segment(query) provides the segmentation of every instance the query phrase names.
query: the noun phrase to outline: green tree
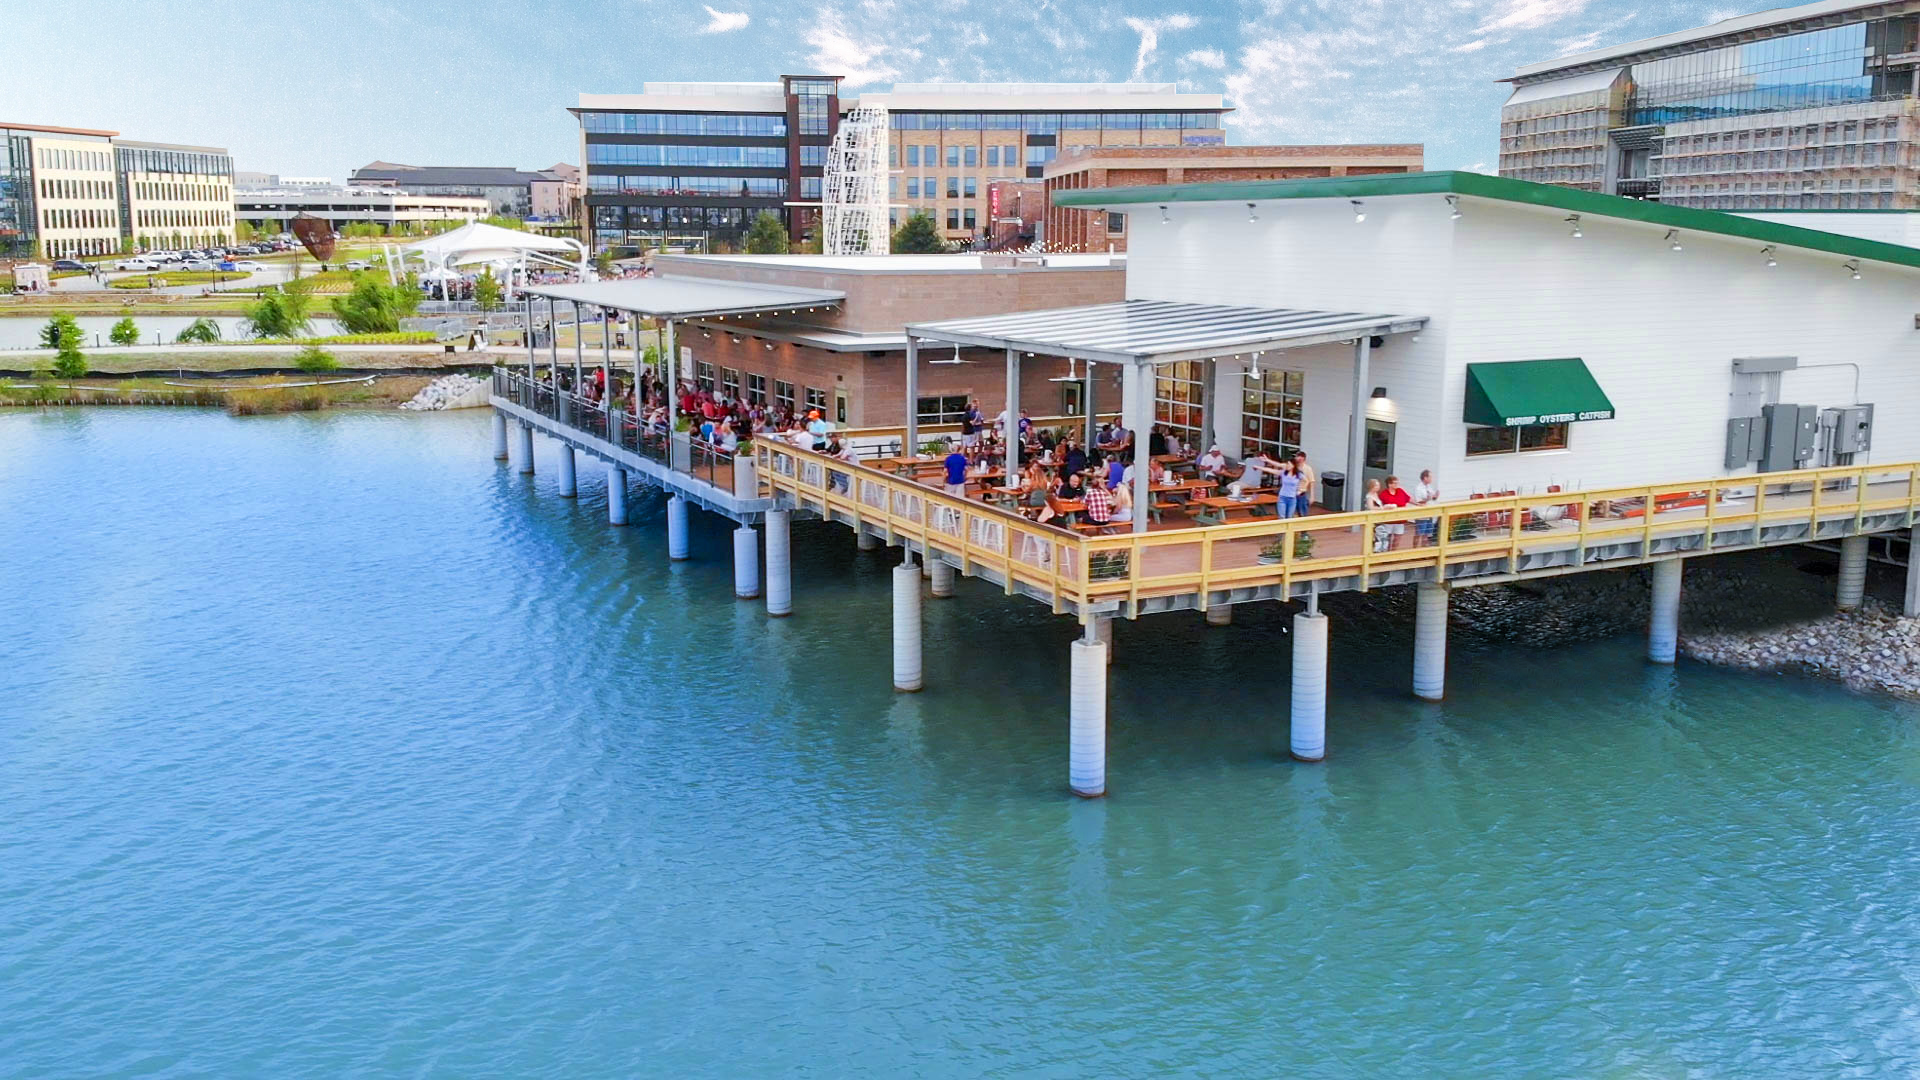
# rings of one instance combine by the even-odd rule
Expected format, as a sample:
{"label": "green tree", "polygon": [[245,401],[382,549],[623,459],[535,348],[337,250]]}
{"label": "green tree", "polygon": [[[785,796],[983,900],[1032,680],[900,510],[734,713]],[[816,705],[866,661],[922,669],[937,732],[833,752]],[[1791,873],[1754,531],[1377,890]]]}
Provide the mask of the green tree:
{"label": "green tree", "polygon": [[56,345],[57,353],[53,363],[53,373],[70,383],[87,375],[88,365],[81,349],[82,335],[77,323],[69,316],[61,316],[54,320],[60,323]]}
{"label": "green tree", "polygon": [[788,231],[775,215],[768,211],[762,211],[752,222],[745,241],[746,251],[750,254],[787,254],[791,245]]}
{"label": "green tree", "polygon": [[242,244],[251,244],[255,237],[255,230],[251,224],[243,220],[235,222],[235,241]]}
{"label": "green tree", "polygon": [[139,331],[132,317],[123,317],[114,324],[109,333],[109,340],[119,346],[131,346],[137,344],[139,339]]}
{"label": "green tree", "polygon": [[41,347],[49,349],[59,349],[69,335],[76,344],[82,340],[80,328],[72,315],[62,313],[53,316],[43,328],[40,335]]}
{"label": "green tree", "polygon": [[303,372],[318,373],[338,370],[338,363],[334,356],[319,346],[310,344],[304,347],[296,353],[294,360],[295,366]]}
{"label": "green tree", "polygon": [[349,333],[384,333],[398,331],[400,320],[415,314],[422,299],[421,291],[411,285],[389,286],[371,275],[363,274],[356,279],[353,289],[347,296],[334,299],[331,307]]}
{"label": "green tree", "polygon": [[217,324],[209,318],[201,317],[195,319],[176,336],[176,343],[212,343],[221,340],[221,332]]}
{"label": "green tree", "polygon": [[481,311],[491,312],[500,309],[503,305],[503,290],[500,283],[492,274],[491,267],[487,267],[475,282],[473,292],[475,302]]}
{"label": "green tree", "polygon": [[312,300],[309,281],[292,281],[277,289],[263,293],[258,301],[247,309],[245,330],[250,336],[258,338],[288,338],[300,336],[310,329],[310,311]]}
{"label": "green tree", "polygon": [[935,222],[931,215],[924,212],[916,212],[894,232],[891,241],[891,252],[904,254],[947,253],[950,249],[948,242],[940,236]]}
{"label": "green tree", "polygon": [[610,275],[614,261],[611,249],[603,248],[595,258],[596,269],[600,276],[604,278]]}

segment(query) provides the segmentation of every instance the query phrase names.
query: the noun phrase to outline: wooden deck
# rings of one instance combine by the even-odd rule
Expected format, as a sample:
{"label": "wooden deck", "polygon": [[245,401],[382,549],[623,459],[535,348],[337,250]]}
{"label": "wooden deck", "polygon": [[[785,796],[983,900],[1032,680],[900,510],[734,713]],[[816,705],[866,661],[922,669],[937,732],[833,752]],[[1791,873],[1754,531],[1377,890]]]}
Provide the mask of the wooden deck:
{"label": "wooden deck", "polygon": [[768,441],[754,447],[762,492],[798,509],[886,537],[1069,614],[1131,614],[1431,581],[1468,585],[1601,569],[1698,554],[1830,539],[1912,526],[1920,509],[1920,467],[1910,463],[1807,470],[1630,488],[1516,495],[1410,508],[1202,526],[1174,515],[1141,534],[1080,535],[977,500],[957,498],[911,479]]}

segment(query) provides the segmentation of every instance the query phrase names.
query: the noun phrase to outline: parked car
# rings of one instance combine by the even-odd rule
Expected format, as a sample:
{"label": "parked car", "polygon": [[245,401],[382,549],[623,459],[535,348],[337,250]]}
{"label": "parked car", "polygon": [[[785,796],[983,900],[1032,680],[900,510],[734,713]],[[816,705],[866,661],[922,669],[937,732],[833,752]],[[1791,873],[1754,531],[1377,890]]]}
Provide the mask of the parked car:
{"label": "parked car", "polygon": [[120,260],[114,264],[114,270],[119,271],[145,272],[154,269],[158,263],[145,257],[135,257],[127,259]]}
{"label": "parked car", "polygon": [[243,272],[252,273],[263,272],[266,268],[265,264],[250,260],[240,260],[231,264],[231,268]]}
{"label": "parked car", "polygon": [[211,272],[217,269],[218,264],[203,258],[196,258],[186,262],[184,269],[191,272]]}
{"label": "parked car", "polygon": [[366,271],[372,269],[372,264],[365,260],[354,260],[345,263],[345,269],[349,271]]}
{"label": "parked car", "polygon": [[52,264],[52,271],[57,272],[65,272],[74,271],[85,272],[89,270],[89,266],[82,262],[70,259],[57,259]]}

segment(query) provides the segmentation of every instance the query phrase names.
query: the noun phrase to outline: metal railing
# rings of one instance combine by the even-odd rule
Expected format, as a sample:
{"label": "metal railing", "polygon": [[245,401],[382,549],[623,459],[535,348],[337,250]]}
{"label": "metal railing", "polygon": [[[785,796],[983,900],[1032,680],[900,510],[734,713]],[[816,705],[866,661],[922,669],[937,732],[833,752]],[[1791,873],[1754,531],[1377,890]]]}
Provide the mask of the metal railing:
{"label": "metal railing", "polygon": [[[695,432],[670,433],[661,425],[644,423],[632,413],[617,409],[608,410],[600,403],[569,391],[556,389],[552,383],[510,368],[494,367],[492,393],[557,423],[609,443],[729,492],[756,498],[756,492],[736,492],[734,453],[700,439]],[[676,439],[684,446],[677,463],[674,449]]]}
{"label": "metal railing", "polygon": [[1150,532],[1082,535],[875,469],[771,441],[755,446],[761,487],[823,517],[878,526],[953,556],[968,574],[986,568],[1013,590],[1018,582],[1029,586],[1059,611],[1115,602],[1193,595],[1201,608],[1216,594],[1251,589],[1291,590],[1296,583],[1322,582],[1321,588],[1361,590],[1416,580],[1480,583],[1642,563],[1661,558],[1803,542],[1911,526],[1920,514],[1920,465],[1851,466],[1637,487],[1490,497],[1437,505],[1225,524],[1164,527]]}

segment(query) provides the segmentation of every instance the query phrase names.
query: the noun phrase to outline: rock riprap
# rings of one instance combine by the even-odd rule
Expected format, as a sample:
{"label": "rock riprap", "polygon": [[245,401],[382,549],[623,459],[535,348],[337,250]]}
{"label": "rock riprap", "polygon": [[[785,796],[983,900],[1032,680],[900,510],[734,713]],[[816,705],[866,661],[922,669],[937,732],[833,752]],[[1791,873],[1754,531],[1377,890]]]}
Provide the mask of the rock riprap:
{"label": "rock riprap", "polygon": [[413,411],[436,411],[450,409],[481,407],[488,405],[489,393],[489,380],[457,373],[436,378],[398,408]]}
{"label": "rock riprap", "polygon": [[1891,605],[1879,600],[1870,600],[1858,611],[1832,614],[1813,621],[1764,629],[1732,632],[1699,632],[1683,635],[1681,651],[1693,659],[1728,666],[1758,670],[1797,670],[1839,681],[1856,690],[1877,691],[1920,698],[1920,619],[1903,618]]}

